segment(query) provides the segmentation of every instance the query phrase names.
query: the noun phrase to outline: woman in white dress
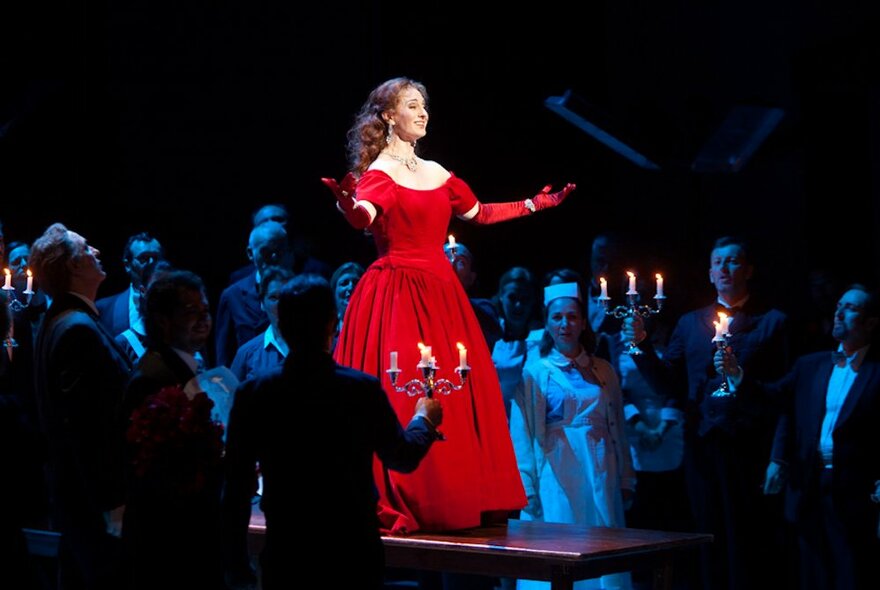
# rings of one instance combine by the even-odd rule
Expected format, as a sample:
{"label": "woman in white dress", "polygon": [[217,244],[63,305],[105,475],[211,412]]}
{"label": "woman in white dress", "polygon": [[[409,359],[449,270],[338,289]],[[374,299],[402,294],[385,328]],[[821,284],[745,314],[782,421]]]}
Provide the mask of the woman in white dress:
{"label": "woman in white dress", "polygon": [[[610,364],[591,355],[581,341],[588,329],[583,302],[576,283],[563,283],[545,287],[545,334],[537,356],[530,355],[523,371],[523,388],[518,392],[511,410],[510,428],[518,465],[528,499],[528,506],[521,512],[520,519],[594,526],[624,527],[624,506],[632,500],[635,487],[635,475],[625,432],[622,399],[618,378]],[[575,583],[575,589],[600,588],[630,589],[631,585],[629,573],[623,573]],[[549,583],[519,580],[518,589],[549,588]]]}

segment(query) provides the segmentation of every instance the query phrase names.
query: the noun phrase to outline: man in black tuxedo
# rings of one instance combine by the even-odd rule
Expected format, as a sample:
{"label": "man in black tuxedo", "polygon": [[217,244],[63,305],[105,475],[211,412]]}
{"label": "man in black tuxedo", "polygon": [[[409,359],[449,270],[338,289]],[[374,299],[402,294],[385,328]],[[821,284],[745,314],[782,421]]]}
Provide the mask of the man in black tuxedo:
{"label": "man in black tuxedo", "polygon": [[805,589],[880,589],[880,576],[876,561],[880,556],[880,522],[880,454],[877,442],[877,431],[880,424],[880,348],[872,344],[880,318],[880,298],[860,285],[852,285],[838,300],[831,334],[840,344],[833,358],[825,351],[802,356],[784,379],[770,386],[770,390],[779,396],[784,411],[778,425],[765,486],[765,493],[777,493],[785,486],[785,514],[797,532],[801,567],[801,587]]}
{"label": "man in black tuxedo", "polygon": [[[266,543],[261,557],[262,583],[265,590],[288,587],[326,557],[326,548],[343,545],[346,554],[359,555],[357,568],[347,563],[324,575],[331,576],[330,587],[381,589],[384,558],[376,514],[377,494],[373,477],[374,454],[391,469],[413,471],[436,438],[436,429],[443,417],[438,400],[421,398],[406,431],[402,428],[377,378],[336,364],[329,353],[337,319],[334,297],[325,278],[305,273],[289,281],[282,290],[279,302],[279,328],[291,350],[282,368],[247,381],[237,390],[230,420],[226,454],[227,478],[223,502],[229,567],[239,573],[247,570],[247,534],[258,463],[263,477],[262,509],[266,519]],[[292,550],[296,537],[306,538],[308,542]],[[308,498],[296,503],[293,498]]]}
{"label": "man in black tuxedo", "polygon": [[117,336],[130,328],[142,337],[145,333],[139,304],[144,288],[144,271],[156,263],[164,259],[164,251],[158,240],[145,232],[130,236],[125,246],[122,260],[130,282],[129,287],[118,293],[97,300],[96,305],[100,314],[100,321],[112,335]]}
{"label": "man in black tuxedo", "polygon": [[[185,494],[159,486],[151,477],[130,477],[123,535],[130,551],[133,573],[131,590],[177,589],[199,588],[203,590],[220,590],[223,586],[219,538],[219,505],[222,468],[212,465],[204,470],[204,479],[199,489]],[[209,342],[212,323],[205,287],[200,277],[187,270],[169,270],[152,280],[145,296],[145,322],[149,345],[137,365],[126,388],[125,412],[129,415],[148,398],[165,387],[176,386],[194,393],[201,390],[193,380],[200,370],[199,354]],[[182,454],[196,452],[191,444],[178,450]],[[137,452],[134,444],[130,451]]]}
{"label": "man in black tuxedo", "polygon": [[749,295],[748,282],[753,272],[744,241],[725,236],[714,243],[710,258],[709,279],[716,289],[717,300],[710,305],[685,314],[678,320],[661,361],[646,336],[642,318],[627,318],[623,325],[624,337],[635,341],[644,351],[643,355],[633,357],[641,372],[658,391],[663,391],[684,414],[685,428],[684,467],[694,521],[699,531],[714,534],[714,542],[704,550],[701,561],[702,587],[715,589],[764,587],[776,571],[782,576],[773,544],[781,532],[781,510],[761,494],[761,486],[776,421],[776,413],[760,388],[728,378],[733,395],[718,397],[711,395],[721,386],[722,378],[717,369],[721,364],[713,338],[719,310],[730,316],[730,345],[746,373],[761,381],[780,379],[788,368],[789,341],[786,316],[779,311],[762,306]]}
{"label": "man in black tuxedo", "polygon": [[56,222],[33,245],[30,260],[35,276],[52,301],[38,335],[35,350],[36,393],[41,426],[47,438],[49,465],[48,474],[54,525],[61,533],[59,552],[61,589],[115,589],[122,588],[125,562],[119,538],[124,507],[122,446],[124,434],[120,411],[124,385],[130,370],[129,362],[112,337],[100,324],[94,302],[98,287],[106,276],[98,259],[99,251],[89,245],[83,237]]}
{"label": "man in black tuxedo", "polygon": [[236,353],[241,346],[269,327],[269,320],[262,308],[258,291],[261,271],[270,266],[276,265],[291,269],[293,256],[288,239],[288,235],[283,225],[274,221],[267,221],[251,229],[247,250],[248,257],[253,263],[252,273],[225,288],[221,294],[217,310],[215,334],[215,343],[216,365],[230,367]]}

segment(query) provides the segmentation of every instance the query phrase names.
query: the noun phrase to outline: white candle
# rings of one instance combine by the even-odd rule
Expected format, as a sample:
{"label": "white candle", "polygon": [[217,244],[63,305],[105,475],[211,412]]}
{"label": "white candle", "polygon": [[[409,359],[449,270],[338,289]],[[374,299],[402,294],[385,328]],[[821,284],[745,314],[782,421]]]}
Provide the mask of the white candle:
{"label": "white candle", "polygon": [[5,270],[4,268],[5,278],[5,282],[3,288],[7,290],[12,289],[11,282],[11,272],[7,267]]}
{"label": "white candle", "polygon": [[450,249],[454,249],[456,246],[456,240],[454,236],[455,235],[450,234],[448,237],[448,245]]}
{"label": "white candle", "polygon": [[390,351],[390,370],[395,371],[399,370],[398,367],[398,351]]}
{"label": "white candle", "polygon": [[633,295],[637,294],[636,287],[636,278],[634,273],[630,271],[627,271],[627,275],[629,278],[629,284],[628,288],[627,295]]}
{"label": "white candle", "polygon": [[608,298],[607,287],[607,282],[605,278],[600,276],[599,281],[601,291],[600,296],[603,300]]}
{"label": "white candle", "polygon": [[715,342],[722,340],[721,321],[712,321],[715,328],[715,334],[712,341]]}
{"label": "white candle", "polygon": [[436,356],[432,356],[431,355],[429,367],[436,368],[437,366]]}
{"label": "white candle", "polygon": [[663,285],[663,279],[662,274],[658,273],[655,275],[656,279],[656,297],[659,298],[664,296]]}
{"label": "white candle", "polygon": [[420,350],[421,356],[421,360],[418,366],[429,366],[431,362],[432,356],[432,349],[430,346],[426,346],[422,343],[418,344]]}
{"label": "white candle", "polygon": [[32,288],[33,286],[33,278],[32,271],[28,269],[26,272],[27,276],[27,282],[26,287],[25,294],[32,294],[33,292]]}
{"label": "white candle", "polygon": [[463,370],[467,368],[467,350],[462,343],[456,343],[459,351],[459,362],[460,360],[459,368]]}
{"label": "white candle", "polygon": [[730,319],[728,315],[720,311],[718,314],[720,320],[722,336],[729,333],[729,325]]}

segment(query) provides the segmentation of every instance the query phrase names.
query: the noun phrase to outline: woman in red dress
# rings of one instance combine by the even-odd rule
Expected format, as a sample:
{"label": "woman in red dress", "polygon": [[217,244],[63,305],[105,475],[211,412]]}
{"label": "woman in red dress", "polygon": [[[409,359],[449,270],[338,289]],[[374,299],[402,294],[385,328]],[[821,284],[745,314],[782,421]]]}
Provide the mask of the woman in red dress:
{"label": "woman in red dress", "polygon": [[429,117],[426,108],[427,94],[423,85],[407,78],[394,78],[373,89],[347,136],[351,170],[339,184],[334,179],[321,179],[335,193],[338,207],[352,226],[359,229],[369,228],[377,244],[378,259],[365,271],[350,300],[335,351],[336,362],[379,376],[401,421],[412,416],[416,399],[393,389],[387,374],[391,352],[397,352],[401,384],[422,374],[415,368],[420,359],[419,342],[431,347],[438,367],[436,378],[459,382],[454,370],[460,362],[456,342],[466,345],[471,371],[466,386],[443,397],[445,442],[437,443],[412,475],[386,471],[376,462],[376,481],[379,492],[379,514],[383,533],[403,534],[421,530],[450,530],[479,526],[484,513],[515,510],[525,505],[525,497],[511,443],[497,375],[471,304],[442,249],[452,215],[478,223],[492,223],[522,216],[559,204],[575,186],[570,184],[557,193],[549,193],[549,186],[535,197],[516,202],[481,204],[463,181],[437,163],[419,158],[415,152],[416,141],[425,136]]}

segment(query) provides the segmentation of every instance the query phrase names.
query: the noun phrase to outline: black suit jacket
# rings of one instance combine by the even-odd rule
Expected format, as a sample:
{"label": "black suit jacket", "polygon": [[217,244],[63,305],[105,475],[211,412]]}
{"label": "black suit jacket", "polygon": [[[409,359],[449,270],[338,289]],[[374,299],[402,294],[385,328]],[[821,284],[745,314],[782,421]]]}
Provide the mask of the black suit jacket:
{"label": "black suit jacket", "polygon": [[[388,468],[403,471],[414,470],[434,439],[434,429],[422,419],[414,419],[404,431],[376,377],[337,365],[327,353],[305,355],[292,352],[280,369],[244,382],[237,390],[229,424],[226,458],[227,480],[223,503],[228,547],[239,563],[246,560],[246,532],[251,510],[250,501],[255,489],[255,466],[258,461],[265,485],[261,505],[266,517],[267,535],[266,552],[283,550],[282,545],[295,535],[310,539],[305,552],[298,550],[299,563],[316,563],[328,546],[338,542],[342,530],[348,551],[371,555],[369,576],[364,570],[339,572],[345,576],[362,576],[360,587],[369,587],[377,570],[381,577],[381,550],[376,509],[377,496],[373,476],[373,457],[375,452]],[[276,580],[281,568],[268,570],[269,560],[264,565],[264,575]],[[300,497],[306,491],[308,502],[291,502],[291,498]],[[290,572],[289,563],[280,565]]]}
{"label": "black suit jacket", "polygon": [[147,349],[133,371],[125,389],[125,410],[127,416],[149,396],[156,393],[164,387],[176,385],[183,386],[196,375],[181,357],[172,348],[165,346],[154,346]]}
{"label": "black suit jacket", "polygon": [[216,365],[230,367],[239,347],[267,329],[269,322],[267,314],[261,309],[256,280],[256,272],[254,269],[249,275],[227,287],[222,293],[218,305],[215,324]]}
{"label": "black suit jacket", "polygon": [[[880,455],[878,451],[877,434],[880,423],[880,346],[874,344],[863,361],[838,417],[833,432],[832,498],[841,518],[850,529],[870,532],[871,527],[877,527],[880,508],[868,498],[875,488],[874,482],[880,479]],[[797,523],[806,510],[817,510],[821,462],[817,451],[826,407],[826,396],[833,365],[829,352],[818,352],[801,357],[783,379],[768,387],[780,401],[784,410],[776,430],[772,459],[787,463],[790,467],[785,506],[787,519]]]}
{"label": "black suit jacket", "polygon": [[744,381],[734,396],[723,398],[711,398],[711,393],[721,385],[721,378],[715,370],[713,359],[717,347],[712,341],[715,331],[712,321],[717,321],[717,306],[713,304],[684,314],[677,323],[661,362],[646,339],[640,346],[646,354],[634,357],[639,368],[651,381],[656,390],[665,392],[672,403],[684,411],[688,431],[703,435],[717,427],[731,434],[748,434],[756,429],[772,431],[776,415],[764,391],[751,380],[769,381],[781,378],[789,366],[790,347],[786,316],[780,311],[761,307],[750,299],[746,306],[736,314],[731,327],[731,346],[741,366],[750,380]]}
{"label": "black suit jacket", "polygon": [[121,292],[99,299],[95,303],[99,313],[99,318],[101,323],[111,335],[116,336],[130,328],[129,311],[130,286]]}
{"label": "black suit jacket", "polygon": [[120,412],[124,386],[130,371],[130,363],[112,337],[99,323],[97,316],[84,300],[69,293],[56,298],[48,310],[37,339],[35,363],[36,392],[41,424],[48,440],[50,487],[59,528],[87,530],[94,534],[102,534],[105,528],[102,512],[123,504],[123,465],[124,423]]}

